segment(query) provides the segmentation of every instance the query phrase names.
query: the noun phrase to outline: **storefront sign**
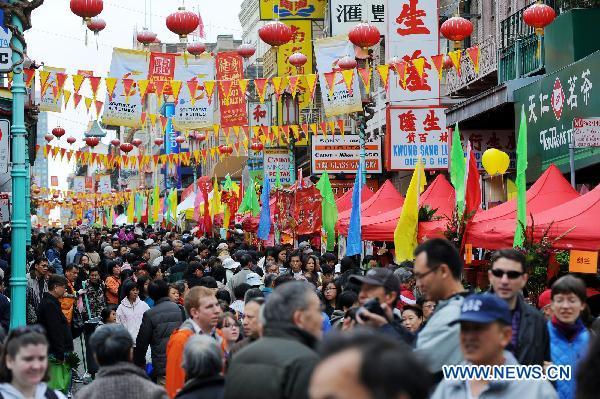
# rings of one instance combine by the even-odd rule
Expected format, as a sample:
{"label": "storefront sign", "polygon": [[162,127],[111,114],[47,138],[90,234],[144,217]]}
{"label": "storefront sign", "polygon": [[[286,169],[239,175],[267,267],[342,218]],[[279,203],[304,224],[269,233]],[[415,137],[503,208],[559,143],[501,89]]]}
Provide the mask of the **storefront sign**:
{"label": "storefront sign", "polygon": [[325,14],[325,9],[327,5],[327,0],[280,0],[276,1],[270,0],[260,0],[260,20],[270,20],[277,19],[281,20],[290,19],[307,19],[311,20],[318,19],[323,19]]}
{"label": "storefront sign", "polygon": [[267,148],[263,149],[264,155],[263,167],[268,176],[272,187],[275,185],[277,168],[279,168],[281,182],[284,186],[292,184],[290,172],[290,161],[288,151],[287,149],[275,148]]}
{"label": "storefront sign", "polygon": [[[360,156],[360,140],[358,135],[330,136],[317,135],[312,137],[312,159],[311,166],[313,174],[320,174],[325,172],[334,173],[355,173],[358,167]],[[382,173],[381,139],[378,139],[368,140],[365,144],[365,165],[367,173]]]}
{"label": "storefront sign", "polygon": [[448,140],[449,134],[446,128],[446,121],[444,108],[434,106],[421,108],[405,108],[387,107],[387,120],[388,132],[386,136],[386,166],[388,170],[399,170],[414,169],[419,158],[423,160],[426,169],[448,169]]}
{"label": "storefront sign", "polygon": [[[354,180],[352,179],[347,180],[335,179],[330,179],[330,181],[335,198],[337,199],[347,192],[352,190],[354,185]],[[374,193],[379,189],[379,185],[376,179],[367,179],[365,182],[366,186],[370,188]]]}
{"label": "storefront sign", "polygon": [[[392,105],[403,105],[407,106],[424,105],[439,105],[439,81],[437,72],[431,63],[430,57],[439,54],[438,1],[422,0],[395,0],[388,2],[386,13],[387,28],[386,39],[386,60],[395,55],[407,63],[404,83],[395,72],[390,72],[389,95],[389,100]],[[423,76],[420,76],[413,64],[412,60],[424,57],[424,65]]]}
{"label": "storefront sign", "polygon": [[330,0],[329,6],[330,8],[330,31],[333,36],[343,34],[348,34],[351,29],[359,23],[363,22],[367,22],[377,27],[380,32],[385,32],[387,28],[385,21],[385,10],[386,0],[367,0],[363,1],[343,0]]}
{"label": "storefront sign", "polygon": [[0,193],[0,222],[4,223],[6,222],[10,222],[10,203],[9,194],[7,193]]}
{"label": "storefront sign", "polygon": [[[218,85],[219,102],[221,117],[221,127],[243,126],[247,124],[247,110],[246,97],[245,93],[241,93],[239,85],[234,82],[231,87],[229,97],[226,97],[222,85]],[[243,59],[235,52],[219,52],[216,57],[217,74],[216,74],[217,80],[233,80],[244,79],[243,64]]]}
{"label": "storefront sign", "polygon": [[598,252],[586,251],[570,250],[569,272],[574,273],[590,273],[594,274],[597,272],[598,264]]}
{"label": "storefront sign", "polygon": [[[460,130],[460,137],[463,144],[470,140],[471,144],[471,150],[475,157],[479,171],[485,170],[482,164],[482,157],[484,152],[489,149],[494,148],[507,153],[510,159],[509,171],[516,169],[516,146],[515,135],[512,130]],[[451,137],[454,128],[448,128],[448,136]]]}
{"label": "storefront sign", "polygon": [[574,149],[575,148],[600,147],[600,118],[575,118],[573,122]]}
{"label": "storefront sign", "polygon": [[[533,181],[553,163],[563,172],[569,172],[569,146],[572,140],[574,118],[597,118],[600,107],[600,53],[596,52],[558,71],[548,75],[514,92],[515,106],[515,126],[519,127],[521,110],[524,105],[527,120],[528,138],[528,167],[527,171],[528,181]],[[577,148],[575,152],[575,168],[580,169],[600,162],[600,148]]]}
{"label": "storefront sign", "polygon": [[10,145],[10,121],[6,119],[0,119],[0,172],[7,173],[10,159],[9,151]]}

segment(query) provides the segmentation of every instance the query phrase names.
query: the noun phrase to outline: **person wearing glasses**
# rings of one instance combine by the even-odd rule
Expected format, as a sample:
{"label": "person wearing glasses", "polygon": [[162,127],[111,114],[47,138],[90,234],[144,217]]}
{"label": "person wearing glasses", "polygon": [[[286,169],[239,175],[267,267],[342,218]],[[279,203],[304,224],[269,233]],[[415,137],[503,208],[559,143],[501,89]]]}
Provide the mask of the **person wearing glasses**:
{"label": "person wearing glasses", "polygon": [[64,395],[58,391],[54,391],[47,386],[48,376],[47,372],[48,366],[48,342],[46,338],[44,329],[38,324],[13,329],[9,334],[4,344],[4,349],[0,361],[0,397],[8,399],[23,399],[27,398],[38,399],[65,399]]}
{"label": "person wearing glasses", "polygon": [[507,302],[511,312],[512,322],[512,337],[506,349],[513,353],[521,365],[542,365],[546,362],[550,362],[550,341],[544,317],[538,310],[525,302],[522,293],[528,279],[525,256],[519,251],[512,249],[502,249],[493,253],[491,257],[491,264],[488,274],[492,293]]}
{"label": "person wearing glasses", "polygon": [[461,309],[465,296],[469,294],[464,288],[461,281],[463,262],[455,246],[446,239],[431,239],[418,246],[415,251],[414,275],[417,287],[426,299],[432,301],[437,301],[436,309],[418,335],[416,345],[415,352],[425,363],[437,381],[442,379],[442,365],[455,365],[461,363],[464,359],[460,349],[459,337],[460,329],[459,324],[454,324],[460,316]]}

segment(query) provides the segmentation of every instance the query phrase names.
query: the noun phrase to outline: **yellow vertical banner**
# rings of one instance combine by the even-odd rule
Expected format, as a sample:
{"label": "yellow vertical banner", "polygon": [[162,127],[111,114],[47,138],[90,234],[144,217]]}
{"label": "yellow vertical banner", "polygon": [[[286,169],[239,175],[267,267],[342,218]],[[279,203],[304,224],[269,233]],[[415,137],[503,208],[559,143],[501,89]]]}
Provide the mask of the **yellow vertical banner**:
{"label": "yellow vertical banner", "polygon": [[[312,74],[313,70],[313,55],[311,20],[297,20],[289,21],[283,20],[282,22],[291,28],[293,34],[290,42],[279,47],[277,51],[277,72],[279,76],[287,76]],[[311,97],[308,88],[304,79],[299,79],[297,84],[299,108],[304,109],[310,107],[311,103]],[[307,61],[304,66],[298,69],[290,64],[288,60],[289,56],[297,52],[302,53],[307,57]],[[283,107],[280,101],[278,104],[278,113],[279,117],[277,123],[282,126],[285,122],[280,118],[283,113]],[[307,140],[301,140],[295,144],[303,146],[308,144]],[[326,1],[322,1],[323,7],[328,3]],[[263,3],[261,0],[261,7]]]}

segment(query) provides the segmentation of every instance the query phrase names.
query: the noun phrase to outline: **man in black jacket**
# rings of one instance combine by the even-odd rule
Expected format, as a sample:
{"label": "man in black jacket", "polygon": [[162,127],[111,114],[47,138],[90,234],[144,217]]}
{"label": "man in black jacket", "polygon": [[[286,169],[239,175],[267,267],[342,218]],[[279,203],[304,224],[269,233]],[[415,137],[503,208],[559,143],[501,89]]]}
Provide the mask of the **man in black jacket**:
{"label": "man in black jacket", "polygon": [[308,397],[307,391],[311,374],[318,360],[314,347],[321,334],[322,316],[319,300],[311,284],[299,281],[285,282],[275,289],[264,306],[263,317],[265,323],[263,337],[243,349],[235,355],[228,370],[225,388],[225,399],[260,399],[264,398],[277,399],[303,399]]}
{"label": "man in black jacket", "polygon": [[141,367],[145,367],[146,363],[145,356],[149,345],[151,349],[153,370],[152,375],[153,380],[164,386],[165,382],[166,366],[166,347],[172,333],[176,329],[177,329],[186,318],[185,311],[182,307],[171,301],[168,296],[169,289],[167,283],[162,280],[156,280],[149,285],[148,289],[148,293],[151,299],[155,300],[155,306],[151,309],[144,313],[138,335],[137,334],[136,345],[134,353],[134,363]]}
{"label": "man in black jacket", "polygon": [[545,320],[543,314],[533,307],[525,302],[521,293],[527,282],[528,278],[525,255],[513,249],[503,249],[492,253],[491,264],[488,274],[493,293],[500,298],[506,301],[511,311],[513,332],[511,341],[506,349],[513,353],[521,365],[544,365],[544,362],[550,362],[550,342]]}
{"label": "man in black jacket", "polygon": [[49,342],[49,354],[53,356],[60,361],[64,360],[65,354],[74,350],[71,330],[67,320],[61,309],[59,299],[64,296],[68,284],[67,280],[64,276],[56,275],[51,275],[48,280],[48,292],[44,293],[39,307],[38,322],[45,328],[47,337]]}

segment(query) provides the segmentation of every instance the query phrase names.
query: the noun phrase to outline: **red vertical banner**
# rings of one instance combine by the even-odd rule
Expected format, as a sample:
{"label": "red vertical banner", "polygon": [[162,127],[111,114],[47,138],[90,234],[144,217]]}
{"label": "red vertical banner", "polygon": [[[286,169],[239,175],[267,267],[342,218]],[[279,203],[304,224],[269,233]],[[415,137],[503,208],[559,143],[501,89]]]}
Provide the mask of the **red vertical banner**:
{"label": "red vertical banner", "polygon": [[[219,103],[221,118],[221,127],[227,127],[248,125],[248,117],[245,93],[241,91],[238,84],[235,81],[231,86],[228,98],[223,91],[222,85],[218,84],[219,96]],[[234,80],[244,79],[243,64],[243,59],[235,52],[221,52],[216,54],[216,80]]]}
{"label": "red vertical banner", "polygon": [[151,82],[162,81],[166,82],[164,87],[163,94],[169,95],[172,94],[172,90],[170,86],[170,81],[173,80],[175,71],[175,58],[176,54],[172,53],[156,53],[152,52],[150,56],[148,78]]}

